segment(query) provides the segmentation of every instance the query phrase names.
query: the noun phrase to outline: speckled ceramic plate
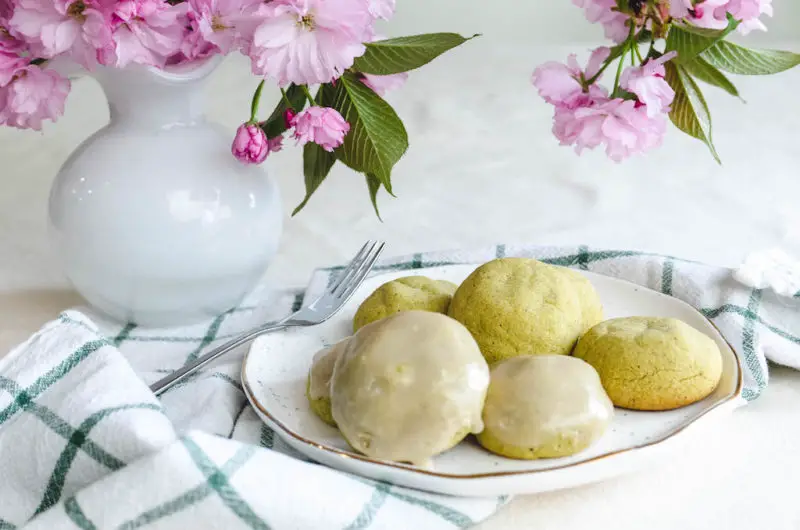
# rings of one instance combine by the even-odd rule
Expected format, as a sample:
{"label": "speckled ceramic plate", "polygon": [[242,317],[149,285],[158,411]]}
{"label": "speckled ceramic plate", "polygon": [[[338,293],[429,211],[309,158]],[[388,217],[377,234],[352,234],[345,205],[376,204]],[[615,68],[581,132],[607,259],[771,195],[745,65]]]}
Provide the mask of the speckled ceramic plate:
{"label": "speckled ceramic plate", "polygon": [[373,277],[364,283],[346,306],[330,321],[315,327],[289,330],[264,336],[254,341],[243,364],[242,379],[247,396],[258,415],[288,444],[311,459],[337,469],[404,486],[453,495],[475,496],[541,492],[599,481],[660,461],[689,441],[702,437],[702,429],[741,404],[742,372],[738,358],[719,332],[704,316],[682,301],[625,281],[581,271],[592,283],[601,297],[607,318],[638,315],[680,318],[715,340],[723,355],[722,380],[714,393],[700,402],[677,410],[662,412],[639,412],[617,409],[612,426],[599,441],[585,451],[570,457],[529,461],[514,460],[494,455],[482,449],[471,437],[435,459],[432,470],[369,458],[354,452],[335,429],[322,422],[309,409],[305,395],[306,378],[313,356],[318,350],[351,334],[353,317],[359,304],[379,285],[394,278],[414,274],[461,283],[478,265],[456,265],[390,273]]}

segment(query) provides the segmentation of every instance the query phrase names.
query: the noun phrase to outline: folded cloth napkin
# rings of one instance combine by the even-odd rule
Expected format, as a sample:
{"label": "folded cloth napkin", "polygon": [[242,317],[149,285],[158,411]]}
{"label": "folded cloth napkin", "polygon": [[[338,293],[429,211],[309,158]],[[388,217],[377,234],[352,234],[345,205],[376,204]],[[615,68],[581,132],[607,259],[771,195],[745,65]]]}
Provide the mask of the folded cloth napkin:
{"label": "folded cloth napkin", "polygon": [[[255,292],[244,304],[203,325],[157,330],[113,323],[87,309],[67,311],[0,361],[0,530],[18,528],[147,528],[402,529],[409,528],[442,529],[471,527],[497,510],[508,498],[456,498],[426,493],[364,479],[309,462],[287,445],[257,418],[246,402],[239,380],[242,351],[196,374],[156,399],[146,385],[201,355],[203,351],[259,323],[280,318],[303,303],[303,292]],[[422,254],[382,261],[375,272],[418,269],[446,264],[483,262],[502,256],[530,256],[552,263],[626,279],[687,301],[713,321],[733,346],[745,366],[744,401],[756,399],[768,384],[767,359],[800,369],[800,299],[745,286],[734,278],[731,270],[665,256],[622,250],[590,250],[586,248],[498,246],[475,251]],[[340,269],[336,267],[315,272],[304,296],[314,298]]]}

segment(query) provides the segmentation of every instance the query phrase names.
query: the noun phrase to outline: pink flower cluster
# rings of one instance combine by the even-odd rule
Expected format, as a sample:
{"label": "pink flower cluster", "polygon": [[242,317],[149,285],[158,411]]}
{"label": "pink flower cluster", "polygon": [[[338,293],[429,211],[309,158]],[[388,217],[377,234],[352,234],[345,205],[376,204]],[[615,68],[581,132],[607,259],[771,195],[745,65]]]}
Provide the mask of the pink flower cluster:
{"label": "pink flower cluster", "polygon": [[[773,16],[771,0],[659,0],[659,4],[675,19],[683,20],[695,26],[713,29],[723,29],[728,25],[727,12],[740,22],[737,29],[741,34],[746,34],[755,29],[766,30],[766,26],[759,19],[761,15]],[[619,11],[617,0],[573,0],[573,4],[584,9],[586,18],[593,23],[599,23],[603,25],[606,37],[617,43],[624,41],[629,33],[629,16]]]}
{"label": "pink flower cluster", "polygon": [[[337,78],[365,51],[364,43],[375,39],[374,25],[377,19],[391,17],[396,0],[194,0],[171,4],[165,0],[0,0],[0,123],[21,127],[39,128],[43,119],[55,120],[63,111],[64,100],[69,90],[69,81],[48,67],[50,59],[64,58],[91,70],[100,66],[122,68],[135,64],[159,68],[237,51],[249,56],[254,73],[283,85],[324,83]],[[384,90],[380,80],[366,79],[376,91]]]}
{"label": "pink flower cluster", "polygon": [[610,97],[606,88],[590,80],[598,81],[600,69],[611,51],[603,47],[593,51],[585,69],[581,69],[574,54],[570,56],[566,65],[555,62],[545,63],[534,71],[532,80],[542,98],[555,107],[553,132],[562,145],[574,145],[577,153],[587,148],[592,149],[605,143],[607,156],[618,162],[631,155],[645,152],[661,144],[667,125],[667,114],[675,94],[664,78],[665,71],[664,63],[675,55],[670,54],[645,62],[642,66],[626,68],[622,75],[620,85],[632,98]]}
{"label": "pink flower cluster", "polygon": [[683,19],[696,26],[713,29],[723,29],[728,26],[727,14],[729,13],[740,23],[737,29],[741,34],[746,34],[753,30],[761,30],[766,31],[766,27],[760,19],[761,15],[773,16],[772,0],[705,0],[701,2],[692,2],[692,0],[673,0],[670,5],[670,15],[676,18]]}
{"label": "pink flower cluster", "polygon": [[627,24],[629,17],[622,13],[616,10],[617,4],[617,0],[573,0],[573,4],[584,9],[587,20],[593,23],[599,23],[603,25],[606,38],[618,43],[624,41],[628,35],[629,31]]}
{"label": "pink flower cluster", "polygon": [[[350,129],[350,125],[344,119],[339,112],[332,108],[316,106],[312,106],[296,114],[290,110],[285,111],[285,119],[287,128],[294,128],[293,135],[299,145],[304,145],[309,142],[316,143],[329,152],[342,145],[345,136]],[[259,164],[265,160],[270,153],[280,151],[282,147],[283,139],[282,135],[268,140],[262,129],[255,124],[245,123],[238,128],[232,147],[232,154],[240,161],[246,164]]]}

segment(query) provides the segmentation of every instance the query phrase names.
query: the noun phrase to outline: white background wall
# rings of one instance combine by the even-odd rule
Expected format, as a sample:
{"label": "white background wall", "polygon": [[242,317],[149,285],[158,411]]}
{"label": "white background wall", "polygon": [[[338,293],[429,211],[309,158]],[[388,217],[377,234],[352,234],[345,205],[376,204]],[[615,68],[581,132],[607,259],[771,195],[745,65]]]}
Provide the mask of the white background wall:
{"label": "white background wall", "polygon": [[[538,43],[589,41],[603,37],[601,28],[590,24],[584,19],[582,10],[573,5],[571,0],[507,0],[503,2],[470,0],[397,0],[397,12],[387,32],[393,35],[445,30],[469,33],[479,32],[494,39],[515,40]],[[750,41],[783,41],[800,39],[800,0],[773,0],[775,15],[772,19],[763,17],[770,31],[766,34],[755,35]]]}

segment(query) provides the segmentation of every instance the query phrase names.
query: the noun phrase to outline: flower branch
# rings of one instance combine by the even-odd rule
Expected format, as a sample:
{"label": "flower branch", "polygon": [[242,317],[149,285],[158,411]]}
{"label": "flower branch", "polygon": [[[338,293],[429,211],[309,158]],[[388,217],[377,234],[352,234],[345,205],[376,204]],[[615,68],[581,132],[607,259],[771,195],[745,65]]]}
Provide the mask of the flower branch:
{"label": "flower branch", "polygon": [[[573,0],[575,4],[585,9],[588,17],[604,26],[606,36],[617,44],[612,48],[600,47],[592,52],[585,69],[581,69],[574,54],[565,63],[549,62],[538,67],[531,78],[542,99],[554,106],[554,134],[561,144],[574,146],[577,153],[604,145],[608,156],[616,161],[654,149],[662,143],[668,118],[679,130],[706,143],[715,159],[719,158],[712,142],[710,112],[696,80],[718,87],[737,97],[739,92],[722,71],[746,75],[775,74],[800,64],[800,54],[773,50],[751,50],[724,40],[733,30],[743,34],[766,29],[760,16],[773,14],[770,0]],[[611,93],[600,84],[602,75],[614,61],[618,61]],[[643,58],[639,46],[648,45],[647,53]]]}

